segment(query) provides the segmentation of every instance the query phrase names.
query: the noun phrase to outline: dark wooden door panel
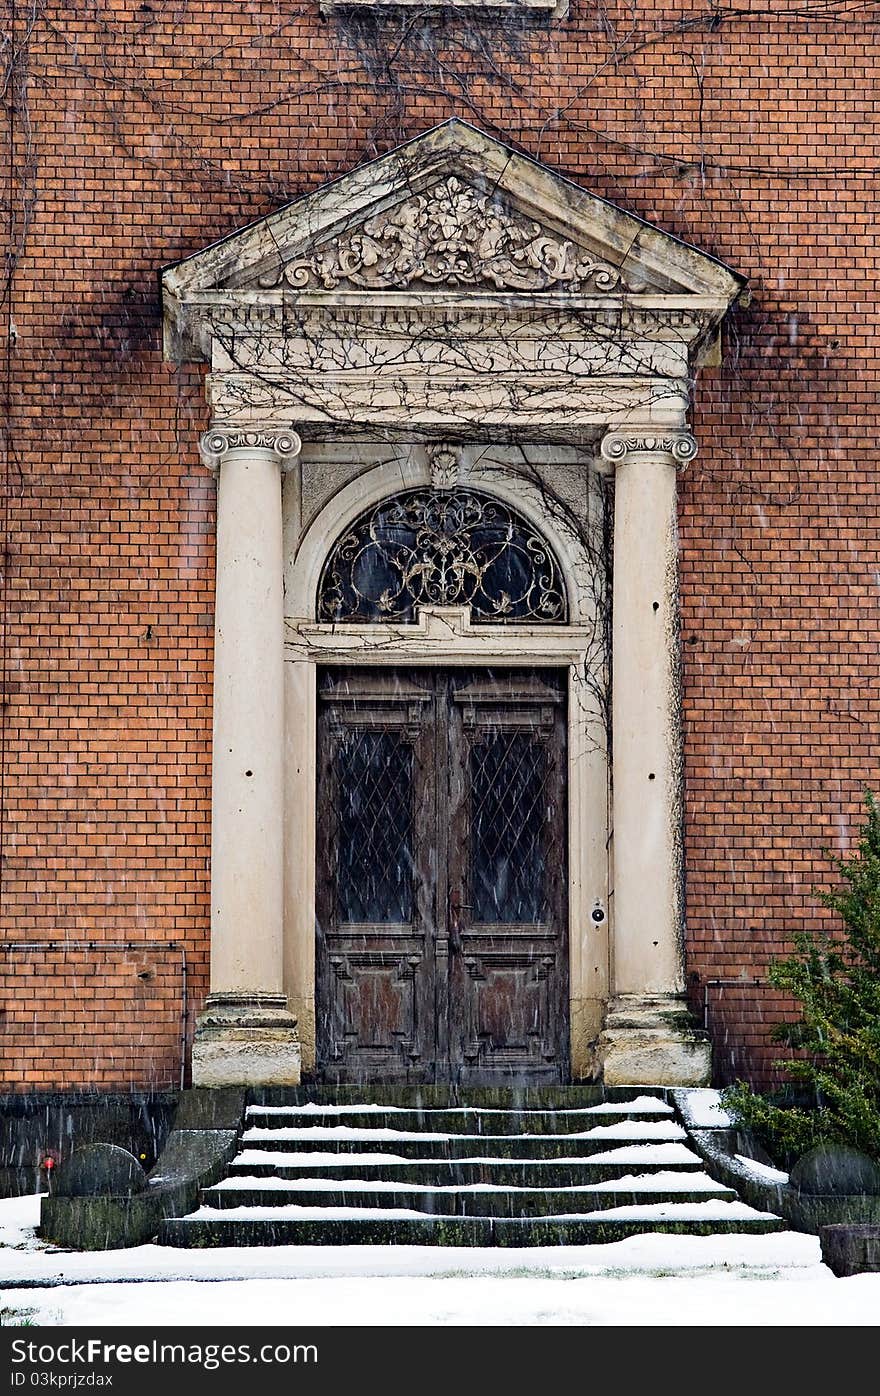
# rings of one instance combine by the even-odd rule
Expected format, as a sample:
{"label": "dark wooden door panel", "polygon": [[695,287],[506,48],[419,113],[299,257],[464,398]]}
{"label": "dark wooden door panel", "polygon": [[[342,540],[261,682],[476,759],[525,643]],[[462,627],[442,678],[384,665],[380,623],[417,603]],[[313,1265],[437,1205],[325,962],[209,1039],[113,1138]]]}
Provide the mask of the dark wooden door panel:
{"label": "dark wooden door panel", "polygon": [[320,684],[316,995],[318,1015],[318,1070],[325,1079],[358,1081],[434,1079],[434,904],[428,858],[434,819],[434,685],[408,682],[387,672],[342,671],[322,676]]}
{"label": "dark wooden door panel", "polygon": [[462,1084],[512,1080],[555,1081],[566,1079],[568,1050],[565,866],[566,861],[565,692],[561,675],[538,672],[527,674],[457,676],[451,687],[449,899],[455,949],[450,982],[450,1052]]}
{"label": "dark wooden door panel", "polygon": [[423,946],[411,955],[392,950],[361,951],[337,945],[338,953],[329,955],[331,976],[330,995],[335,1009],[331,1055],[325,1066],[328,1071],[334,1067],[348,1078],[355,1076],[362,1080],[405,1078],[426,1065],[422,1034],[425,1024],[418,1010],[418,997],[425,957]]}
{"label": "dark wooden door panel", "polygon": [[462,954],[463,991],[458,1000],[460,1011],[461,1077],[463,1083],[505,1082],[510,1080],[553,1081],[560,1080],[560,1051],[557,1003],[559,968],[555,954],[537,957],[531,945],[519,953],[510,948],[480,947],[474,939]]}
{"label": "dark wooden door panel", "polygon": [[333,670],[320,676],[317,943],[318,1068],[326,1080],[377,1081],[542,1082],[568,1079],[565,762],[565,683],[561,673],[537,671]]}

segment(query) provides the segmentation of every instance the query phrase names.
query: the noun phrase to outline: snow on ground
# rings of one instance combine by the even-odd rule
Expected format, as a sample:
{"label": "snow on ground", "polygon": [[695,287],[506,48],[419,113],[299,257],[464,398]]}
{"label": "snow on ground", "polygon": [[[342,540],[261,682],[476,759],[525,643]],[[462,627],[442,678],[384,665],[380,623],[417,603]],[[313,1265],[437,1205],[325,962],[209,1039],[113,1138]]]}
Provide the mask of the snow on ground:
{"label": "snow on ground", "polygon": [[688,1276],[555,1279],[542,1276],[426,1278],[358,1278],[274,1281],[262,1280],[201,1285],[184,1283],[87,1286],[67,1291],[12,1291],[4,1301],[29,1310],[29,1321],[39,1326],[193,1326],[205,1330],[227,1325],[262,1327],[297,1325],[299,1331],[319,1326],[630,1326],[681,1327],[876,1326],[878,1289],[873,1275],[835,1281],[829,1270],[818,1276],[809,1271],[788,1277],[731,1277],[725,1273],[696,1279]]}
{"label": "snow on ground", "polygon": [[13,1247],[32,1247],[38,1244],[33,1231],[39,1222],[40,1196],[32,1194],[0,1200],[0,1257],[2,1257],[2,1248]]}
{"label": "snow on ground", "polygon": [[119,1251],[80,1253],[49,1247],[35,1238],[39,1197],[0,1200],[0,1323],[57,1326],[289,1326],[294,1315],[297,1326],[656,1326],[661,1327],[876,1326],[880,1309],[880,1273],[837,1280],[822,1262],[817,1237],[794,1232],[698,1237],[647,1234],[604,1245],[542,1248],[457,1248],[402,1246],[223,1248],[192,1251],[149,1245]]}

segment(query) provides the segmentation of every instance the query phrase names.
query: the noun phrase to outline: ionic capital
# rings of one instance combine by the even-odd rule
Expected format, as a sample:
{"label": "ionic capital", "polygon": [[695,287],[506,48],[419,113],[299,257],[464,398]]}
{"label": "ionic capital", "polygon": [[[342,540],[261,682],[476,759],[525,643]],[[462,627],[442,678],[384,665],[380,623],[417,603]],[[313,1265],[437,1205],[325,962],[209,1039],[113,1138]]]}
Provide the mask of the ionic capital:
{"label": "ionic capital", "polygon": [[689,431],[675,428],[663,430],[633,427],[607,432],[602,441],[600,449],[602,458],[617,466],[637,457],[662,457],[677,466],[685,466],[697,453],[697,442]]}
{"label": "ionic capital", "polygon": [[276,458],[282,472],[290,468],[300,453],[302,442],[297,433],[291,430],[270,428],[250,430],[242,430],[216,426],[204,433],[200,439],[199,449],[202,462],[212,473],[217,474],[224,460],[231,451],[271,452]]}

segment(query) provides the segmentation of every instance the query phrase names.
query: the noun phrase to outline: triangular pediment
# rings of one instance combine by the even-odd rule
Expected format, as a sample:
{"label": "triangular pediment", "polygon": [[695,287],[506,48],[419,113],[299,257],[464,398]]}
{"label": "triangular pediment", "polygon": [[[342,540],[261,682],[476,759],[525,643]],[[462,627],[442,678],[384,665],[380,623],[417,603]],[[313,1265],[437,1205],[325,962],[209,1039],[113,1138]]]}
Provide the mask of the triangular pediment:
{"label": "triangular pediment", "polygon": [[[626,289],[620,272],[609,262],[527,214],[484,182],[448,175],[355,223],[261,270],[257,285],[305,290],[427,291],[443,288],[465,288],[488,292],[539,292],[562,287],[581,294]],[[237,274],[228,286],[254,287],[253,273]]]}
{"label": "triangular pediment", "polygon": [[743,289],[745,281],[721,262],[582,188],[461,121],[453,119],[165,270],[163,292],[181,304],[208,294],[300,293],[467,293],[587,297],[697,297],[722,313]]}

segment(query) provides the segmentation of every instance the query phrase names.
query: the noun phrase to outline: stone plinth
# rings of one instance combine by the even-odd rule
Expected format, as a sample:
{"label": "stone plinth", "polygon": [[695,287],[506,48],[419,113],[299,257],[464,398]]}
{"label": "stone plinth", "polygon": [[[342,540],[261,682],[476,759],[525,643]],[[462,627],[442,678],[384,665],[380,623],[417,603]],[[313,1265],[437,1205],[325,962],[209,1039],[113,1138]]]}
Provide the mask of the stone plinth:
{"label": "stone plinth", "polygon": [[193,1085],[212,1087],[239,1086],[290,1086],[300,1084],[301,1057],[296,1018],[287,1011],[287,998],[282,995],[247,995],[213,994],[208,997],[204,1012],[199,1016],[192,1052]]}
{"label": "stone plinth", "polygon": [[707,1086],[711,1080],[711,1048],[707,1034],[692,1025],[683,997],[671,995],[620,995],[611,1003],[598,1044],[604,1085]]}

